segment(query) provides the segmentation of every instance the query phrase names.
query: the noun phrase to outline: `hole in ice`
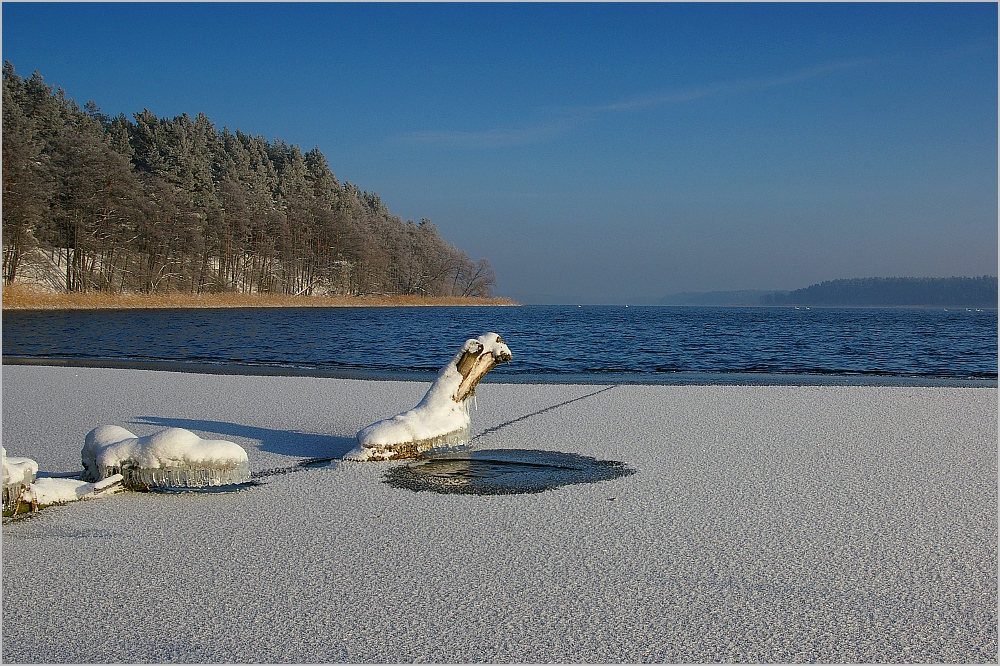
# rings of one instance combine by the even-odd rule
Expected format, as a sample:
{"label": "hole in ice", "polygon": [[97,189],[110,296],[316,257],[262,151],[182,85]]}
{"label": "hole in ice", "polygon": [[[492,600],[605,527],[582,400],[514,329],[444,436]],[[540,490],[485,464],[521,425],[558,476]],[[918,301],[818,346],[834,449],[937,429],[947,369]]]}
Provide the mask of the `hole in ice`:
{"label": "hole in ice", "polygon": [[[192,487],[172,486],[148,486],[148,492],[163,494],[179,494],[183,493],[214,494],[233,493],[242,491],[256,486],[263,485],[261,481],[251,480],[246,482],[213,486]],[[134,487],[133,489],[141,492],[147,489],[142,487]]]}
{"label": "hole in ice", "polygon": [[342,459],[330,457],[332,458],[314,458],[301,461],[290,467],[276,468],[254,472],[251,476],[255,479],[264,477],[280,475],[334,466]]}
{"label": "hole in ice", "polygon": [[413,463],[392,468],[383,477],[384,482],[394,487],[418,491],[430,491],[446,494],[467,494],[484,495],[536,493],[570,484],[593,483],[631,475],[636,472],[623,462],[597,459],[580,455],[549,451],[510,449],[472,451],[424,454]]}
{"label": "hole in ice", "polygon": [[303,461],[297,464],[300,468],[309,469],[321,468],[331,466],[340,459],[337,458],[317,458]]}

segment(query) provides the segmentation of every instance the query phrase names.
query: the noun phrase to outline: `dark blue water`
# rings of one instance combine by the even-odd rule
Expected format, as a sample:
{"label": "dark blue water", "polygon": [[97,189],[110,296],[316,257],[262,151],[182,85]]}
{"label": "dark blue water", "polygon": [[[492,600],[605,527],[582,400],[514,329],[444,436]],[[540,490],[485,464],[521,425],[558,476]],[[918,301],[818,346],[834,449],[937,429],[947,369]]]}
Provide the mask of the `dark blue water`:
{"label": "dark blue water", "polygon": [[8,311],[3,314],[3,355],[6,362],[65,362],[93,365],[366,377],[427,378],[447,362],[466,339],[492,330],[502,335],[514,354],[514,361],[489,373],[493,381],[580,381],[664,383],[741,382],[781,383],[784,378],[930,378],[958,380],[997,380],[997,310],[890,309],[757,307],[753,308],[576,306],[525,306],[519,307],[238,309],[87,311]]}

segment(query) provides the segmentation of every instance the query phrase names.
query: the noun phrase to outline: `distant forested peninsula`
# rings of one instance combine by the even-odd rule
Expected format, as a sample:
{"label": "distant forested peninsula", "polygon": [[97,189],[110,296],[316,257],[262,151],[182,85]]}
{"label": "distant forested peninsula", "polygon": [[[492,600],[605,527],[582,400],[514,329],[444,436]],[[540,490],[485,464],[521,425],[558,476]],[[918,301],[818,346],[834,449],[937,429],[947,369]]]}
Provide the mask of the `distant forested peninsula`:
{"label": "distant forested peninsula", "polygon": [[906,306],[981,307],[996,308],[998,304],[998,279],[994,276],[976,277],[922,278],[864,278],[827,281],[787,293],[774,293],[763,296],[761,300],[763,304],[870,306]]}
{"label": "distant forested peninsula", "polygon": [[487,258],[472,262],[465,252],[443,241],[429,219],[415,223],[391,214],[378,195],[336,178],[318,147],[303,153],[299,147],[223,128],[220,132],[205,115],[159,118],[149,111],[109,118],[91,100],[81,109],[63,90],[47,85],[36,71],[29,79],[18,76],[9,62],[3,63],[3,154],[3,283],[34,282],[59,291],[131,293],[242,293],[465,297],[488,297],[497,280]]}
{"label": "distant forested peninsula", "polygon": [[977,277],[911,278],[906,277],[842,279],[824,282],[792,291],[765,291],[757,290],[702,292],[693,292],[671,295],[661,300],[660,304],[677,305],[781,305],[883,307],[903,306],[996,308],[998,304],[998,278],[994,276]]}

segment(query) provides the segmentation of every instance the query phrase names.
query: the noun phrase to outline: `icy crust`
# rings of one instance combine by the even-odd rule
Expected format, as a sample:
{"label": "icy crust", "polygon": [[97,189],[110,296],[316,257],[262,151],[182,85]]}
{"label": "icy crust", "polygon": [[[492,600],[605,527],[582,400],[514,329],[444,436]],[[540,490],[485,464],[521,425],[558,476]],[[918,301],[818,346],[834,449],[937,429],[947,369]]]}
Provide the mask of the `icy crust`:
{"label": "icy crust", "polygon": [[412,457],[430,449],[445,446],[456,446],[469,442],[470,422],[467,403],[450,403],[437,404],[438,412],[422,408],[423,402],[414,409],[391,418],[373,424],[361,430],[357,435],[359,446],[346,457],[351,460],[384,460],[406,457]]}
{"label": "icy crust", "polygon": [[394,444],[366,446],[358,446],[345,456],[345,460],[357,461],[374,460],[386,460],[416,457],[422,453],[430,450],[445,449],[462,446],[470,442],[470,427],[466,426],[457,430],[440,435],[412,441],[399,442]]}
{"label": "icy crust", "polygon": [[14,507],[21,492],[22,484],[29,485],[35,481],[39,467],[35,461],[27,458],[7,457],[5,448],[0,447],[2,454],[2,509],[7,510]]}
{"label": "icy crust", "polygon": [[357,433],[359,445],[344,458],[351,460],[383,460],[412,457],[430,449],[460,445],[468,442],[470,429],[468,398],[474,395],[475,386],[484,375],[499,363],[509,361],[513,355],[497,333],[488,333],[477,338],[467,340],[460,351],[440,372],[419,404],[408,412],[371,424]]}
{"label": "icy crust", "polygon": [[156,487],[198,487],[228,485],[248,482],[250,478],[249,460],[245,450],[233,442],[222,440],[206,440],[185,429],[171,428],[143,437],[138,437],[126,429],[111,424],[95,428],[87,435],[81,454],[85,480],[98,481],[116,474],[123,474],[126,484]]}

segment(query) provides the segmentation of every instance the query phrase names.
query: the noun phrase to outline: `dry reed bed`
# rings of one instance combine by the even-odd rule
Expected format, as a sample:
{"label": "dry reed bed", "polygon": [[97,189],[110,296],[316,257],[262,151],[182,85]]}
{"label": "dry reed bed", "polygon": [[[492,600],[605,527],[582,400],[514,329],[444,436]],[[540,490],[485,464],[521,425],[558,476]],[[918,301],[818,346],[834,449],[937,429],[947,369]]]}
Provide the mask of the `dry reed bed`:
{"label": "dry reed bed", "polygon": [[167,293],[163,294],[118,294],[102,292],[76,293],[55,293],[17,285],[2,288],[2,309],[7,310],[40,309],[147,309],[192,308],[337,307],[420,306],[473,306],[492,305],[509,306],[518,304],[508,299],[500,298],[429,297],[411,296],[302,296],[234,293],[200,294]]}

